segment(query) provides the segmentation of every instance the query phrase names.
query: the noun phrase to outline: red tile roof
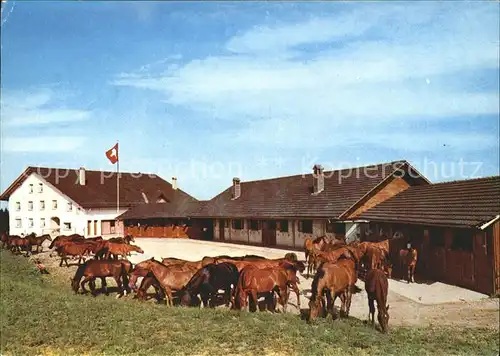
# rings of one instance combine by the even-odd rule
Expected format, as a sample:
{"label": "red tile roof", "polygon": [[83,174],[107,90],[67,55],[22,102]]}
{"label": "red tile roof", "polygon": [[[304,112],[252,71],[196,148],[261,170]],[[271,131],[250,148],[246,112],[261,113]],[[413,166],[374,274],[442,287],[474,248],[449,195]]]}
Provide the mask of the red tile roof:
{"label": "red tile roof", "polygon": [[241,182],[241,194],[239,198],[232,200],[232,186],[228,188],[209,201],[190,205],[177,211],[173,207],[159,206],[142,207],[132,209],[122,215],[121,219],[157,217],[205,217],[280,218],[298,217],[311,218],[337,218],[348,209],[359,201],[380,184],[390,177],[399,169],[412,172],[413,178],[406,176],[409,180],[419,181],[414,184],[428,184],[407,161],[396,161],[389,163],[324,172],[324,190],[317,195],[312,194],[313,184],[313,174],[308,174],[246,182]]}
{"label": "red tile roof", "polygon": [[[33,173],[38,175],[65,195],[84,208],[111,208],[116,207],[117,197],[117,176],[116,172],[85,170],[85,185],[78,184],[79,170],[72,169],[37,167],[28,167],[18,179],[0,196],[0,200],[7,200],[14,191],[23,183],[25,179]],[[174,190],[169,182],[154,174],[134,173],[120,173],[120,207],[128,207],[145,203],[146,199],[150,202],[155,202],[161,197],[170,202],[187,200],[196,201],[196,199],[179,189]]]}
{"label": "red tile roof", "polygon": [[414,186],[374,207],[362,214],[357,218],[369,220],[417,224],[466,227],[476,227],[491,220],[500,214],[500,176],[475,179],[440,183],[422,186]]}

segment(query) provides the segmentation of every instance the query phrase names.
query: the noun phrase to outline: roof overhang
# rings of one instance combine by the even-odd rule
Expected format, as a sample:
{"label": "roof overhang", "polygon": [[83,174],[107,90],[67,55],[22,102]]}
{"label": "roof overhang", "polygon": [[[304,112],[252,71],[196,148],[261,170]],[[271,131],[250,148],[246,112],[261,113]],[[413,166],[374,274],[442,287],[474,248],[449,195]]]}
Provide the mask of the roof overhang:
{"label": "roof overhang", "polygon": [[484,230],[485,229],[497,221],[500,220],[500,215],[498,215],[492,219],[479,227],[480,230]]}

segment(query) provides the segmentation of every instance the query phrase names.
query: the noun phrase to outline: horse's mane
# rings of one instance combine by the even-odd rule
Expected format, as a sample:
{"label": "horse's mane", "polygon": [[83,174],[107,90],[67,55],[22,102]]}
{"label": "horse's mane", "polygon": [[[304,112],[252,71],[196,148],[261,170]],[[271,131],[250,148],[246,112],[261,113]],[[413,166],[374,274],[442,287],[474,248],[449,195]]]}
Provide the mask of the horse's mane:
{"label": "horse's mane", "polygon": [[[318,289],[319,280],[324,277],[325,273],[322,267],[321,265],[314,277],[311,287],[312,294],[310,300],[314,302],[315,302],[318,297]],[[322,292],[323,291],[320,291],[320,295]],[[321,296],[321,295],[319,296],[320,298]]]}

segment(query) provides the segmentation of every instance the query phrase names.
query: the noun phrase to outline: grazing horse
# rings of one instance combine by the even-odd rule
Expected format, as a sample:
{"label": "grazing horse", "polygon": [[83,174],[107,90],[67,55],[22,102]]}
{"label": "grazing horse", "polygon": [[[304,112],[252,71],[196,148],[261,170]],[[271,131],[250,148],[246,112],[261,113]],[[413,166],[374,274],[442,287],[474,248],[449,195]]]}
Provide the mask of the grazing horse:
{"label": "grazing horse", "polygon": [[[107,295],[109,295],[105,280],[106,277],[113,277],[120,291],[120,295],[123,293],[127,294],[128,286],[128,274],[131,270],[132,264],[126,260],[90,260],[79,266],[75,274],[74,278],[70,278],[72,288],[76,294],[81,286],[82,292],[86,293],[85,284],[89,282],[91,291],[95,296],[95,278],[101,278],[102,282],[102,287]],[[85,278],[81,281],[84,276]]]}
{"label": "grazing horse", "polygon": [[334,319],[336,318],[336,314],[334,305],[337,297],[340,297],[342,302],[341,311],[341,315],[348,316],[351,302],[352,289],[357,280],[356,265],[354,259],[342,259],[334,263],[327,262],[321,265],[316,274],[313,280],[312,287],[312,295],[309,302],[310,312],[308,321],[313,321],[324,307],[323,293],[326,291],[327,299],[327,309],[329,309]]}
{"label": "grazing horse", "polygon": [[[159,284],[154,277],[147,278],[149,282],[143,282],[149,272],[149,264],[144,262],[148,260],[136,264],[130,274],[129,283],[129,288],[134,291],[137,291],[137,287],[136,284],[139,277],[143,277],[143,280],[139,289],[140,290],[146,292],[149,287],[153,286],[155,290],[157,296],[159,296],[161,292],[161,288]],[[145,299],[145,293],[138,294],[139,299]],[[154,258],[151,259],[154,260]]]}
{"label": "grazing horse", "polygon": [[189,266],[177,265],[166,266],[153,258],[148,260],[141,262],[141,268],[147,269],[149,271],[145,278],[153,275],[159,283],[166,297],[166,305],[173,306],[173,291],[179,291],[187,284],[197,270],[194,268]]}
{"label": "grazing horse", "polygon": [[119,256],[127,257],[131,252],[145,253],[139,246],[126,244],[127,243],[115,243],[107,241],[107,243],[103,249],[97,252],[96,255],[102,255],[103,251],[102,250],[105,250],[104,254],[108,260],[113,255],[116,259]]}
{"label": "grazing horse", "polygon": [[71,235],[60,235],[53,239],[50,245],[49,244],[49,249],[53,249],[54,247],[58,247],[65,243],[70,242],[83,241],[86,239],[82,236],[77,234],[73,234]]}
{"label": "grazing horse", "polygon": [[[50,235],[49,234],[45,234],[40,236],[33,235],[26,237],[29,239],[31,246],[36,246],[36,253],[43,252],[43,247],[42,245],[45,240],[52,241],[52,239]],[[39,246],[41,249],[41,251],[39,251]]]}
{"label": "grazing horse", "polygon": [[91,243],[79,242],[68,242],[63,244],[56,248],[57,252],[61,258],[59,266],[62,267],[63,262],[65,262],[67,267],[69,267],[68,260],[68,256],[74,257],[78,257],[78,265],[80,265],[82,260],[84,260],[86,255],[90,254],[92,250],[93,245]]}
{"label": "grazing horse", "polygon": [[218,264],[219,263],[228,262],[232,263],[237,266],[239,272],[245,267],[250,265],[254,266],[258,268],[266,268],[282,266],[288,264],[293,265],[301,274],[305,269],[305,264],[301,261],[292,261],[288,259],[283,258],[273,259],[268,259],[246,260],[236,260],[229,258],[216,258],[214,263]]}
{"label": "grazing horse", "polygon": [[186,285],[180,290],[179,295],[182,305],[186,306],[190,305],[193,299],[192,297],[200,294],[204,307],[215,307],[218,291],[222,288],[225,292],[224,297],[226,306],[230,306],[231,294],[231,286],[236,287],[239,276],[239,272],[234,264],[226,262],[227,263],[213,264],[209,264],[197,271]]}
{"label": "grazing horse", "polygon": [[[300,302],[297,284],[298,280],[295,274],[296,270],[293,264],[287,263],[287,264],[271,267],[263,268],[259,268],[252,264],[242,269],[234,294],[234,308],[240,310],[247,306],[247,298],[250,293],[253,304],[257,305],[258,301],[258,295],[263,293],[267,294],[277,292],[279,297],[280,303],[283,307],[283,312],[286,313],[289,291],[288,289],[291,284],[297,293],[298,304]],[[289,273],[289,268],[293,273]]]}
{"label": "grazing horse", "polygon": [[401,271],[405,276],[408,283],[415,282],[414,278],[414,274],[418,258],[418,253],[416,248],[411,247],[408,249],[404,249],[400,250],[399,255],[399,259]]}
{"label": "grazing horse", "polygon": [[380,269],[372,269],[366,274],[365,285],[365,289],[368,296],[369,316],[369,320],[374,326],[374,318],[375,310],[374,301],[377,301],[377,318],[381,328],[382,332],[386,333],[388,326],[389,316],[388,312],[389,308],[387,304],[388,286],[388,281],[384,272]]}

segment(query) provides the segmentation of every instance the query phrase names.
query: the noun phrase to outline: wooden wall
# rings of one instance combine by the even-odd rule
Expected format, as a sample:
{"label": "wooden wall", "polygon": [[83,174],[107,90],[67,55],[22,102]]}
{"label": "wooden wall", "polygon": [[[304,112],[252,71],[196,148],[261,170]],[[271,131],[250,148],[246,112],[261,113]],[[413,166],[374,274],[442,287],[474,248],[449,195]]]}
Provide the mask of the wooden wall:
{"label": "wooden wall", "polygon": [[163,219],[161,220],[141,220],[141,222],[133,221],[134,222],[129,221],[125,223],[125,235],[130,234],[135,237],[168,238],[180,238],[203,239],[209,240],[213,239],[211,221],[192,219],[189,223],[190,226],[179,224],[181,225],[176,225],[173,219]]}
{"label": "wooden wall", "polygon": [[[391,243],[391,260],[396,266],[398,262],[398,255],[399,249],[404,248],[408,240],[418,251],[418,260],[416,273],[420,278],[438,281],[463,287],[490,295],[498,293],[500,284],[500,240],[499,225],[493,226],[484,231],[476,229],[443,228],[418,225],[407,225],[383,223],[370,223],[370,229],[378,233],[367,237],[363,240],[374,240],[381,228],[389,238],[397,231],[401,232],[405,237],[402,243]],[[457,248],[452,241],[458,239],[470,238],[470,248]],[[497,260],[493,258],[498,251]]]}
{"label": "wooden wall", "polygon": [[392,197],[396,195],[409,188],[410,185],[406,182],[406,180],[400,177],[396,177],[387,184],[379,188],[371,197],[355,210],[351,214],[351,211],[348,216],[350,218],[355,217],[361,214],[371,208]]}

